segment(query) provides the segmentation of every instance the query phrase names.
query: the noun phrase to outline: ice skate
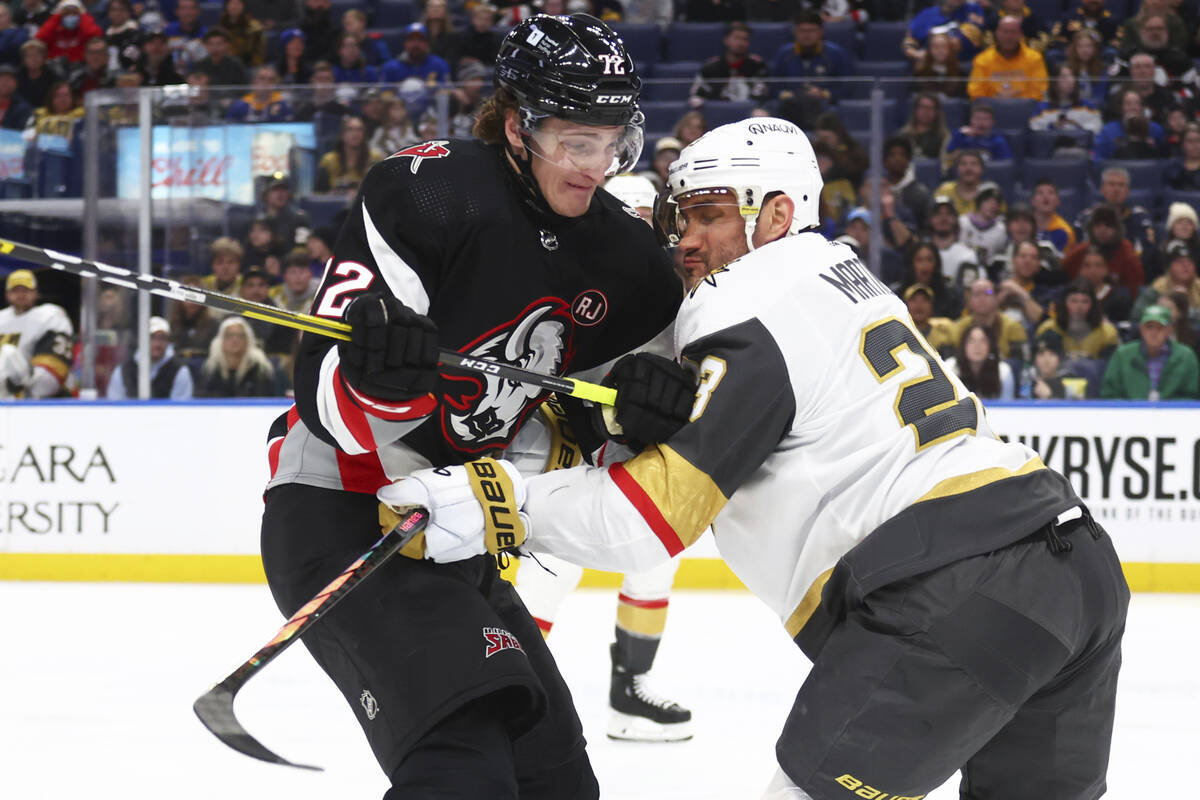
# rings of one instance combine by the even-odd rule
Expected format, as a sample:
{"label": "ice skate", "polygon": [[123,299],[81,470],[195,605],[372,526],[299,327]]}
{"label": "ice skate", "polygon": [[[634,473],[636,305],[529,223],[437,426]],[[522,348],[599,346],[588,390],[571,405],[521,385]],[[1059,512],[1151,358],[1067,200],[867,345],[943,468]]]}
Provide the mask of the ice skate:
{"label": "ice skate", "polygon": [[674,702],[658,696],[648,687],[648,673],[631,673],[616,665],[613,670],[610,692],[610,718],[607,734],[609,738],[621,740],[670,742],[687,740],[692,737],[691,724],[691,711]]}

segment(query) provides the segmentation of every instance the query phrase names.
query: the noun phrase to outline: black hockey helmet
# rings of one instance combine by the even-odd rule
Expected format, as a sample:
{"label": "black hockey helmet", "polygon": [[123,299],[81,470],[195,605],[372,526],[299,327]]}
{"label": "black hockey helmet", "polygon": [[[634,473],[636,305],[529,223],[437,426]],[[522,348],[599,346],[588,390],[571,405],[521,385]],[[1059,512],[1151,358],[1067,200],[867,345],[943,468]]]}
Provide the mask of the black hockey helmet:
{"label": "black hockey helmet", "polygon": [[526,116],[522,124],[531,127],[542,118],[550,116],[588,125],[640,125],[643,119],[638,107],[641,84],[636,68],[621,39],[606,23],[587,14],[578,13],[567,16],[536,15],[520,22],[507,34],[500,47],[494,70],[496,86],[510,89],[519,101]]}

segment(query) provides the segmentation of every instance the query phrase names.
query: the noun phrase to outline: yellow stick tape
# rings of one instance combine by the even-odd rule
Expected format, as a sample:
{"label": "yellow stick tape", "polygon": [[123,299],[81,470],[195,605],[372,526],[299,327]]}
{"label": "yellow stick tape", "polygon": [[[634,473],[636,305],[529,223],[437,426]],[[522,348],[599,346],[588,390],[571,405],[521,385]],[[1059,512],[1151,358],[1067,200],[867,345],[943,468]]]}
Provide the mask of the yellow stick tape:
{"label": "yellow stick tape", "polygon": [[[205,583],[266,583],[259,557],[250,555],[86,554],[54,554],[0,553],[0,580]],[[1161,563],[1127,562],[1122,565],[1131,589],[1137,592],[1200,593],[1200,563]],[[743,590],[744,586],[719,558],[683,558],[675,578],[674,589]],[[580,585],[589,588],[620,588],[622,574],[586,569]],[[503,571],[504,578],[512,581],[518,568],[514,565]]]}

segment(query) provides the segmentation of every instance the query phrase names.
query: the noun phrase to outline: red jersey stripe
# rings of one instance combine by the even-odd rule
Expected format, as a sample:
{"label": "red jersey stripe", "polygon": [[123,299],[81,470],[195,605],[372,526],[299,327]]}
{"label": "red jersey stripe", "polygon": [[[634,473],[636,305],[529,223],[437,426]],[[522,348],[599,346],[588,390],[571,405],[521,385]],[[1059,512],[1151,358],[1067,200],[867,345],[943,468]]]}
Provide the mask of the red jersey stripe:
{"label": "red jersey stripe", "polygon": [[335,367],[332,377],[332,386],[339,415],[358,445],[369,452],[374,452],[378,448],[365,413],[348,393],[340,374],[340,367]]}
{"label": "red jersey stripe", "polygon": [[618,602],[634,607],[646,609],[656,609],[668,607],[668,598],[649,600],[641,600],[630,597],[623,593],[619,593],[618,598]]}
{"label": "red jersey stripe", "polygon": [[373,494],[380,488],[389,483],[376,452],[371,452],[359,455],[350,455],[336,448],[336,458],[343,489],[347,491]]}
{"label": "red jersey stripe", "polygon": [[617,486],[640,514],[671,555],[674,556],[683,551],[684,546],[679,536],[666,520],[652,499],[628,472],[621,461],[610,466],[609,475]]}
{"label": "red jersey stripe", "polygon": [[269,443],[268,452],[268,458],[270,474],[270,478],[273,480],[278,470],[280,451],[286,437],[279,437]]}

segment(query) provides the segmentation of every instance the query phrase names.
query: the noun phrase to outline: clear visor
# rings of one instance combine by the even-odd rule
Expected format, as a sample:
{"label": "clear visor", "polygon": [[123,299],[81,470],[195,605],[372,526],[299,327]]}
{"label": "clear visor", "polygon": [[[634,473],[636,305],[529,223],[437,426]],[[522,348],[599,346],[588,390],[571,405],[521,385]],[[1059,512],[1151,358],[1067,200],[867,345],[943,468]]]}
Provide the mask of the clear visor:
{"label": "clear visor", "polygon": [[[701,215],[706,207],[721,206],[736,206],[743,219],[755,219],[762,207],[744,201],[734,189],[726,187],[709,187],[686,192],[676,196],[665,193],[659,196],[654,209],[654,222],[655,228],[665,246],[676,246],[686,233],[690,221]],[[761,197],[758,193],[752,191],[746,193],[753,197]]]}
{"label": "clear visor", "polygon": [[522,130],[531,143],[530,152],[535,156],[564,169],[586,172],[602,169],[606,177],[629,171],[637,162],[643,146],[643,128],[638,124],[631,123],[625,126],[609,126],[599,127],[583,126],[563,132],[553,132],[542,130]]}

